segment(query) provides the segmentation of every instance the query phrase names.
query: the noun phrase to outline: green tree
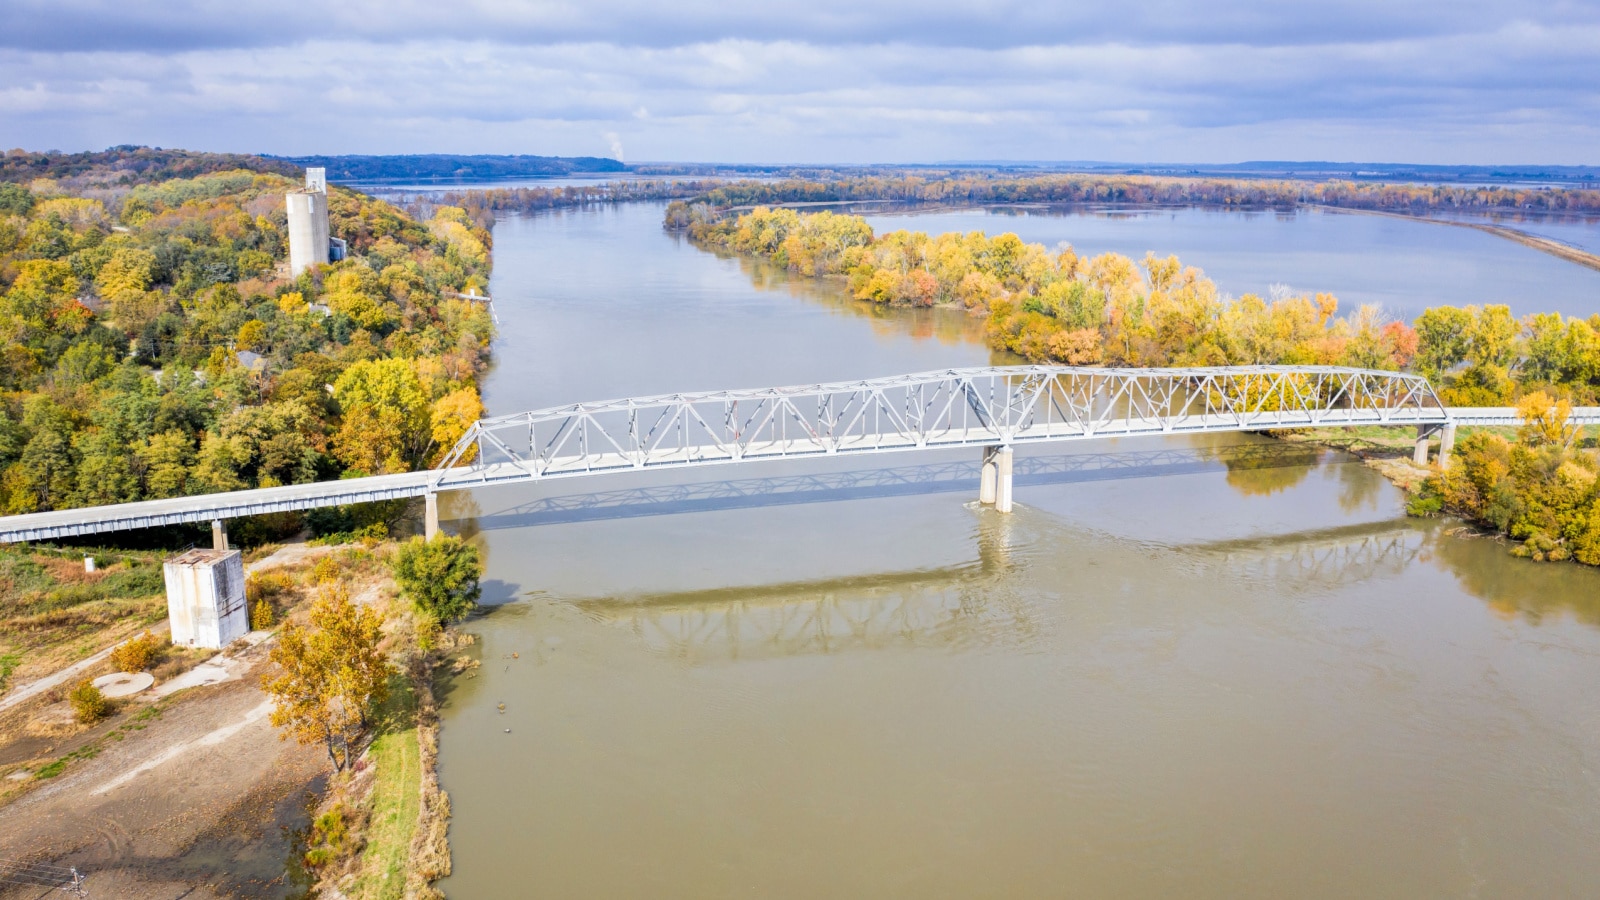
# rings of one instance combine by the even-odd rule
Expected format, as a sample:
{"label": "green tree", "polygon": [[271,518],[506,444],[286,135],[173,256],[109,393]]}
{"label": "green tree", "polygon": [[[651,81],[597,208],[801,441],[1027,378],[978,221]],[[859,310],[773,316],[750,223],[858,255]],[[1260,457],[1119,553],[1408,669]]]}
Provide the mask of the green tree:
{"label": "green tree", "polygon": [[194,444],[189,435],[180,430],[169,430],[151,436],[134,451],[142,472],[145,494],[152,499],[182,496],[187,493],[187,487],[195,455]]}
{"label": "green tree", "polygon": [[1445,306],[1426,309],[1416,322],[1419,344],[1416,361],[1419,369],[1429,377],[1438,377],[1466,359],[1473,327],[1473,314],[1464,308]]}
{"label": "green tree", "polygon": [[33,195],[26,188],[14,183],[0,182],[0,214],[27,216],[33,209],[35,202]]}
{"label": "green tree", "polygon": [[403,593],[415,606],[419,612],[442,624],[465,617],[474,609],[481,590],[479,582],[483,570],[477,548],[455,536],[437,535],[431,541],[418,537],[401,545],[392,564],[392,572]]}

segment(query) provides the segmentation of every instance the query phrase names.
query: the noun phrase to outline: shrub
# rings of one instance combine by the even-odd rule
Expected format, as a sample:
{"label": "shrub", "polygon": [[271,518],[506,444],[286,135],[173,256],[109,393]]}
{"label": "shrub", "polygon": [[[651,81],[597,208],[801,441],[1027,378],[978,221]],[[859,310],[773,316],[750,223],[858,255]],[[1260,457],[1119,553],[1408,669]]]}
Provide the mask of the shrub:
{"label": "shrub", "polygon": [[342,804],[336,804],[331,809],[314,820],[308,842],[310,846],[305,855],[305,864],[311,867],[319,867],[327,864],[336,858],[345,841],[347,830]]}
{"label": "shrub", "polygon": [[246,578],[246,597],[250,610],[250,621],[252,630],[264,630],[276,623],[276,606],[289,604],[281,604],[277,599],[293,592],[295,588],[294,579],[286,573],[278,572],[253,573]]}
{"label": "shrub", "polygon": [[275,621],[275,615],[272,605],[264,598],[257,601],[252,608],[250,618],[250,626],[252,630],[261,631],[272,627]]}
{"label": "shrub", "polygon": [[311,571],[311,579],[314,584],[321,584],[339,581],[339,568],[333,557],[324,557],[315,563]]}
{"label": "shrub", "polygon": [[112,650],[111,661],[120,672],[133,673],[144,671],[157,661],[163,648],[162,640],[146,630],[143,634],[124,643]]}
{"label": "shrub", "polygon": [[1407,514],[1413,517],[1426,518],[1440,514],[1443,508],[1443,502],[1438,496],[1415,496],[1407,502]]}
{"label": "shrub", "polygon": [[401,545],[392,564],[392,571],[403,593],[421,613],[442,624],[466,616],[474,609],[481,592],[479,584],[482,568],[477,548],[456,537],[440,535],[430,541],[417,537]]}
{"label": "shrub", "polygon": [[90,680],[85,679],[74,688],[69,697],[70,702],[79,722],[90,725],[109,714],[112,706],[99,689],[94,686]]}

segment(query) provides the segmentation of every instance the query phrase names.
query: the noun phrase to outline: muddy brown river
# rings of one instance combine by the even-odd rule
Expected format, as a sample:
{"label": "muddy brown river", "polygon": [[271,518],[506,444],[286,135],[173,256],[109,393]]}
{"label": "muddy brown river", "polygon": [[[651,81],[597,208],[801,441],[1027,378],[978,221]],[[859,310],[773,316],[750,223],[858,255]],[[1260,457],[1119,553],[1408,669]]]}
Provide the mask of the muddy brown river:
{"label": "muddy brown river", "polygon": [[[446,528],[472,536],[487,554],[486,612],[466,626],[481,636],[482,667],[446,690],[441,775],[453,801],[451,897],[1588,897],[1600,883],[1600,571],[1512,559],[1501,544],[1457,533],[1456,523],[1406,520],[1399,491],[1349,457],[1243,436],[1019,447],[1014,515],[976,507],[977,453],[928,453],[604,477],[446,497]],[[492,413],[637,394],[848,379],[994,362],[973,319],[954,312],[874,313],[834,290],[702,251],[661,231],[658,204],[507,219],[496,228],[494,290],[503,327],[485,397]]]}

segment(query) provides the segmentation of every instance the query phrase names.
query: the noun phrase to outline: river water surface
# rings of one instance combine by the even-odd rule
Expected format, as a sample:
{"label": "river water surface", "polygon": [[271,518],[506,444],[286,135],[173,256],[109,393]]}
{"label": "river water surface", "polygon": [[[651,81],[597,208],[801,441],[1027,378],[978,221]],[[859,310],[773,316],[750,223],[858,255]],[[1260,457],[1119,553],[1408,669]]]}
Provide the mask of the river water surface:
{"label": "river water surface", "polygon": [[[1019,449],[1016,513],[976,508],[977,454],[928,453],[598,478],[445,497],[446,527],[474,537],[487,555],[486,613],[466,625],[481,637],[482,668],[446,688],[441,767],[453,804],[451,897],[1327,897],[1594,896],[1600,872],[1600,572],[1512,559],[1501,545],[1404,518],[1400,492],[1349,458],[1246,437],[1102,442]],[[502,329],[485,395],[491,413],[635,394],[837,380],[993,362],[974,320],[955,312],[880,313],[842,299],[835,289],[701,251],[660,230],[660,204],[506,218],[496,227],[494,288]],[[1323,262],[1289,242],[1259,250],[1305,290]]]}

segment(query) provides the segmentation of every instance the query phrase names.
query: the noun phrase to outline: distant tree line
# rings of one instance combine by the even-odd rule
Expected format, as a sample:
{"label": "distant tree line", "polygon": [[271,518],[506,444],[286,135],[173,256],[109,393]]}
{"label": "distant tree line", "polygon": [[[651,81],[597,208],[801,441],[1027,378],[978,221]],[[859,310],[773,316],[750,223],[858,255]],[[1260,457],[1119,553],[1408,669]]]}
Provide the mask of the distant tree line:
{"label": "distant tree line", "polygon": [[502,212],[524,213],[547,209],[646,201],[654,201],[701,197],[724,183],[719,180],[666,180],[642,179],[612,181],[598,184],[546,187],[518,187],[462,190],[442,192],[436,202],[465,209],[476,220],[482,223],[492,223],[495,214]]}
{"label": "distant tree line", "polygon": [[330,179],[350,180],[447,179],[474,179],[560,176],[581,173],[618,173],[627,171],[628,167],[616,159],[589,157],[555,157],[524,155],[470,155],[420,154],[416,155],[381,155],[311,156],[289,157],[286,161],[296,166],[325,168]]}
{"label": "distant tree line", "polygon": [[26,183],[41,178],[67,182],[65,188],[130,186],[136,184],[195,177],[216,172],[242,170],[293,175],[299,170],[292,162],[242,154],[223,154],[123,145],[100,151],[69,154],[12,149],[0,158],[0,182]]}
{"label": "distant tree line", "polygon": [[880,200],[941,204],[1070,203],[1149,205],[1205,205],[1248,208],[1293,207],[1303,205],[1406,212],[1465,211],[1528,211],[1600,214],[1600,189],[1364,183],[1336,180],[1322,182],[1233,178],[1180,178],[1147,176],[1067,174],[1020,177],[976,172],[941,176],[885,175],[814,180],[742,181],[720,185],[693,201],[714,211],[775,204]]}

